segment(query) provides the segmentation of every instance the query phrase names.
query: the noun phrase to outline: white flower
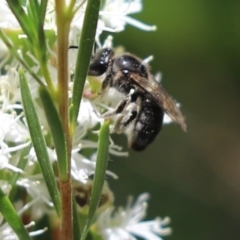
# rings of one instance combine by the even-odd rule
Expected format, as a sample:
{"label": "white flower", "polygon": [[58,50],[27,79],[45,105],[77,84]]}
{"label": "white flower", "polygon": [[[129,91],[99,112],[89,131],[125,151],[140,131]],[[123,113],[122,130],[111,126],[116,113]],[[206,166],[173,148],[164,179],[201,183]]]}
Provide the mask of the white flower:
{"label": "white flower", "polygon": [[[2,215],[0,213],[0,239],[3,240],[19,240],[19,239],[12,229],[4,219]],[[25,211],[26,211],[34,205],[38,200],[39,199],[35,199],[33,200],[25,205],[25,206],[20,208],[17,212],[19,216]],[[32,237],[37,236],[43,233],[48,229],[46,228],[43,229],[34,231],[30,231],[29,234]],[[25,225],[26,230],[27,229],[32,227],[36,224],[33,221],[28,224]]]}
{"label": "white flower", "polygon": [[[156,26],[152,26],[144,24],[139,21],[127,16],[127,15],[139,12],[142,10],[142,0],[106,0],[101,12],[99,13],[101,17],[98,21],[98,26],[96,30],[96,35],[95,37],[97,41],[103,31],[114,32],[118,32],[124,30],[126,24],[130,24],[136,27],[146,31],[152,31],[156,29]],[[81,31],[87,2],[78,0],[76,3],[76,8],[79,7],[71,23],[69,37],[70,45],[77,45],[79,35]],[[56,32],[57,30],[55,22],[56,17],[55,14],[55,1],[51,0],[48,3],[47,8],[44,28],[52,30]]]}
{"label": "white flower", "polygon": [[22,173],[23,171],[20,169],[14,166],[9,163],[9,158],[7,156],[0,154],[0,170],[6,168],[7,168],[16,172]]}
{"label": "white flower", "polygon": [[[42,175],[38,170],[37,159],[33,146],[26,157],[29,161],[23,172],[15,166],[18,160],[22,149],[30,145],[30,134],[24,116],[21,97],[19,89],[18,70],[20,65],[16,60],[10,61],[9,55],[0,41],[0,49],[4,49],[0,55],[1,62],[0,68],[4,68],[4,75],[0,75],[0,120],[1,124],[0,129],[0,169],[7,168],[22,174],[17,181],[18,186],[25,187],[29,195],[34,200],[30,203],[25,205],[23,209],[32,208],[32,217],[38,219],[45,213],[50,213],[53,206]],[[133,206],[130,200],[126,208],[113,213],[114,209],[110,208],[100,214],[97,220],[97,225],[100,232],[104,235],[105,239],[135,239],[138,237],[149,240],[160,240],[162,236],[170,233],[170,229],[164,226],[169,222],[169,218],[139,222],[145,217],[147,206],[148,194],[141,194]],[[89,81],[89,85],[86,84],[84,91],[85,95],[81,102],[81,106],[77,120],[78,123],[72,144],[72,153],[71,160],[72,164],[71,173],[72,178],[77,181],[84,184],[86,183],[90,175],[94,174],[96,162],[98,143],[88,139],[88,134],[94,134],[88,130],[102,124],[103,120],[100,116],[100,110],[114,107],[106,106],[104,102],[99,104],[99,99],[92,100],[90,95],[91,87]],[[124,30],[126,24],[130,24],[143,30],[150,31],[155,30],[156,26],[150,26],[140,22],[128,16],[130,14],[136,13],[142,10],[142,0],[106,0],[101,11],[95,38],[98,46],[101,46],[100,41],[100,34],[104,31],[116,32]],[[38,87],[38,83],[27,73],[26,75],[42,126],[42,130],[47,141],[47,149],[51,163],[57,160],[56,152],[50,138],[49,129],[41,104],[39,104]],[[76,3],[79,8],[74,17],[70,27],[69,40],[69,45],[77,45],[82,29],[83,20],[86,7],[87,1],[76,0]],[[15,17],[4,0],[0,0],[0,27],[14,30],[20,27]],[[47,6],[44,29],[54,31],[57,35],[55,4],[55,0],[49,0]],[[56,54],[52,48],[48,45],[50,41],[47,41],[47,46],[50,54],[48,69],[54,85],[57,81],[56,58]],[[22,60],[26,56],[31,62],[31,70],[38,75],[40,66],[33,53],[28,52],[22,54],[23,49],[18,49],[18,53]],[[18,239],[12,231],[6,223],[0,227],[0,239]],[[110,140],[109,153],[116,155],[126,155],[126,153],[121,151],[121,147],[117,146]],[[83,156],[84,148],[91,148],[91,155],[87,157]],[[69,73],[69,100],[72,96],[71,77]],[[71,62],[71,58],[69,65],[69,72],[73,71],[75,61]],[[112,46],[111,37],[102,46]],[[9,193],[9,185],[4,183],[5,192]],[[117,178],[115,174],[107,171],[107,174]],[[17,38],[27,37],[20,33]],[[0,215],[0,225],[3,221]],[[28,8],[24,7],[26,13]],[[71,1],[66,1],[68,5]],[[46,80],[41,79],[43,83]],[[28,0],[25,4],[29,4]],[[24,61],[28,64],[29,61]],[[114,97],[116,101],[116,95]]]}
{"label": "white flower", "polygon": [[91,161],[82,156],[81,154],[77,153],[73,153],[72,156],[72,163],[71,174],[74,179],[80,182],[85,183],[87,182],[89,176],[94,173],[95,167],[94,163]]}
{"label": "white flower", "polygon": [[0,0],[0,27],[9,28],[19,28],[19,24],[16,18],[11,11],[8,6],[8,5],[5,0]]}
{"label": "white flower", "polygon": [[35,200],[32,204],[32,216],[31,214],[32,219],[40,219],[45,213],[49,213],[52,208],[53,210],[53,203],[51,202],[49,194],[44,180],[42,174],[37,174],[39,175],[26,176],[28,177],[18,179],[17,184],[19,186],[21,186],[25,188],[33,200]]}
{"label": "white flower", "polygon": [[15,112],[8,114],[10,113],[5,113],[0,110],[0,120],[1,124],[0,129],[0,145],[4,140],[9,141],[10,141],[16,144],[19,143],[24,142],[29,139],[29,133],[26,127],[20,120],[20,117],[22,116],[17,116]]}
{"label": "white flower", "polygon": [[124,30],[126,24],[129,24],[134,26],[142,30],[149,31],[151,31],[156,30],[156,26],[150,26],[143,23],[128,16],[127,15],[134,13],[140,12],[142,9],[142,1],[140,0],[106,0],[103,9],[99,13],[101,17],[105,24],[105,29],[103,26],[103,30],[114,32],[118,32]]}
{"label": "white flower", "polygon": [[80,109],[77,120],[79,125],[82,126],[83,126],[87,129],[90,129],[94,127],[99,123],[103,121],[104,120],[99,117],[100,116],[99,112],[96,107],[90,101],[86,99],[82,99],[80,107]]}
{"label": "white flower", "polygon": [[[14,232],[12,228],[6,223],[4,223],[4,224],[0,226],[0,239],[3,240],[20,240]],[[32,237],[40,235],[46,232],[47,228],[45,228],[43,229],[29,232],[29,235]],[[35,225],[35,222],[30,222],[29,224],[25,225],[25,227],[26,229],[31,228]]]}
{"label": "white flower", "polygon": [[[89,177],[90,176],[94,174],[96,165],[96,156],[94,153],[90,160],[86,158],[77,152],[73,152],[72,155],[72,165],[71,174],[74,179],[82,183],[86,183]],[[116,179],[118,178],[117,175],[110,171],[106,171],[106,174]]]}
{"label": "white flower", "polygon": [[146,214],[147,206],[147,202],[149,198],[149,194],[145,193],[139,196],[134,205],[132,205],[132,199],[129,200],[125,209],[119,208],[117,212],[114,212],[114,208],[110,208],[103,212],[97,220],[97,226],[99,230],[103,235],[105,240],[136,240],[138,236],[143,239],[150,240],[161,240],[162,238],[161,236],[169,235],[171,233],[171,229],[165,226],[170,222],[168,217],[161,220],[160,218],[151,221],[147,221],[139,222],[144,218]]}
{"label": "white flower", "polygon": [[[10,162],[13,159],[11,153],[16,152],[28,146],[29,146],[30,142],[26,142],[29,136],[25,126],[20,122],[18,117],[14,114],[5,113],[0,110],[0,123],[1,121],[0,130],[0,169],[8,168],[9,169],[13,170],[13,171],[22,173],[22,170],[17,168],[17,167]],[[16,144],[10,147],[8,145],[8,141],[14,144]],[[19,160],[19,155],[15,154],[15,160]]]}

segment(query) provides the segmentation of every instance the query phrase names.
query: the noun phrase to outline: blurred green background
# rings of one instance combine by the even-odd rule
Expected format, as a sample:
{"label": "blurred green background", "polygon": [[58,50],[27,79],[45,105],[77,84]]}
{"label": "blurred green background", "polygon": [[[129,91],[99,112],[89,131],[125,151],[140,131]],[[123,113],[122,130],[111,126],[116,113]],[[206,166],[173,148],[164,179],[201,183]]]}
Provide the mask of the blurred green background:
{"label": "blurred green background", "polygon": [[[114,46],[122,45],[129,51],[143,58],[153,54],[155,59],[151,63],[153,74],[160,70],[163,75],[162,84],[175,99],[181,103],[181,108],[187,120],[188,132],[184,133],[174,124],[165,126],[155,142],[148,147],[144,152],[138,153],[130,151],[130,157],[122,159],[112,156],[109,165],[110,169],[119,175],[119,180],[110,180],[110,185],[116,196],[116,205],[124,205],[129,194],[136,196],[143,192],[149,192],[151,196],[147,218],[151,219],[157,216],[170,216],[172,221],[173,234],[165,239],[174,240],[216,240],[240,240],[240,0],[225,1],[203,0],[170,0],[144,0],[142,13],[133,15],[133,17],[149,24],[157,25],[157,32],[145,32],[128,25],[125,32],[114,34]],[[122,141],[126,144],[125,138],[121,136],[117,143]]]}

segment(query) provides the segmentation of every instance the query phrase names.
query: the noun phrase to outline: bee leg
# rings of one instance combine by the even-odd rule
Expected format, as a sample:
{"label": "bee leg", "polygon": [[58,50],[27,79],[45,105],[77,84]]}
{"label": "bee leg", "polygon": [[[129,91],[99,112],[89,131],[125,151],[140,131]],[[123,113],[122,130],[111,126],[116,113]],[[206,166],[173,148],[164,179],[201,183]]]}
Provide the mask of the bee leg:
{"label": "bee leg", "polygon": [[124,117],[123,115],[116,121],[115,125],[112,130],[114,132],[118,134],[120,134],[124,132],[125,132],[126,129],[130,127],[129,126],[133,123],[136,118],[138,114],[138,112],[136,111],[132,111],[132,112],[128,114],[128,115]]}
{"label": "bee leg", "polygon": [[122,112],[130,100],[129,96],[125,96],[127,97],[121,101],[114,110],[109,111],[103,114],[102,116],[104,119],[108,119],[114,116],[115,115],[122,113]]}
{"label": "bee leg", "polygon": [[135,89],[131,89],[128,95],[117,105],[115,109],[107,112],[102,115],[102,116],[104,119],[108,119],[114,116],[115,115],[122,113],[126,106],[127,106],[131,103],[133,102],[133,98],[135,99],[134,97]]}
{"label": "bee leg", "polygon": [[110,86],[112,82],[112,78],[111,74],[108,74],[104,80],[103,79],[102,86],[102,92],[108,91],[107,90]]}
{"label": "bee leg", "polygon": [[126,109],[128,112],[128,114],[126,115],[122,114],[117,120],[114,127],[114,132],[118,133],[119,134],[124,132],[134,121],[137,117],[139,112],[139,108],[136,102],[130,102]]}

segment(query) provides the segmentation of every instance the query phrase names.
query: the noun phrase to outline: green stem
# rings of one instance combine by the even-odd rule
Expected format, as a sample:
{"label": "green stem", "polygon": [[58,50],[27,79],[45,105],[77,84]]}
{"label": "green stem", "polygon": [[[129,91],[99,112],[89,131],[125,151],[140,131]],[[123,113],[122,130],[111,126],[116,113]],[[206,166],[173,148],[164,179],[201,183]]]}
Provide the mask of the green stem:
{"label": "green stem", "polygon": [[70,135],[69,126],[69,112],[68,105],[69,107],[68,96],[68,42],[70,25],[73,15],[73,13],[67,8],[64,0],[55,0],[56,12],[57,34],[57,47],[58,57],[57,61],[58,73],[58,101],[59,113],[66,141],[68,162],[68,166],[66,169],[67,180],[60,180],[60,188],[62,203],[62,220],[61,224],[62,236],[62,240],[73,240],[73,234],[72,201],[72,194],[70,174],[71,164],[71,156],[72,140]]}
{"label": "green stem", "polygon": [[57,48],[58,54],[58,59],[57,63],[58,71],[58,102],[59,112],[61,119],[67,143],[69,160],[70,160],[70,156],[71,150],[71,141],[69,131],[69,126],[68,105],[69,107],[68,98],[68,41],[71,18],[66,10],[65,5],[62,0],[56,1],[56,15],[58,34],[57,40],[58,40]]}

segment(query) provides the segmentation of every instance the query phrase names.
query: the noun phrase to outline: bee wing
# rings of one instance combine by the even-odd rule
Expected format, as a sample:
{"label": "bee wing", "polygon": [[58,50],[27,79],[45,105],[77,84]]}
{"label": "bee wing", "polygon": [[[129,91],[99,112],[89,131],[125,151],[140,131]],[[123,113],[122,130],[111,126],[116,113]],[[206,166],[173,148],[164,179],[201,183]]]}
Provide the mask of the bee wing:
{"label": "bee wing", "polygon": [[176,123],[185,131],[187,130],[187,125],[186,125],[184,117],[181,112],[175,101],[157,81],[151,76],[147,79],[138,75],[133,77],[133,79],[139,86],[150,94],[159,106],[160,107],[167,113],[172,120]]}

